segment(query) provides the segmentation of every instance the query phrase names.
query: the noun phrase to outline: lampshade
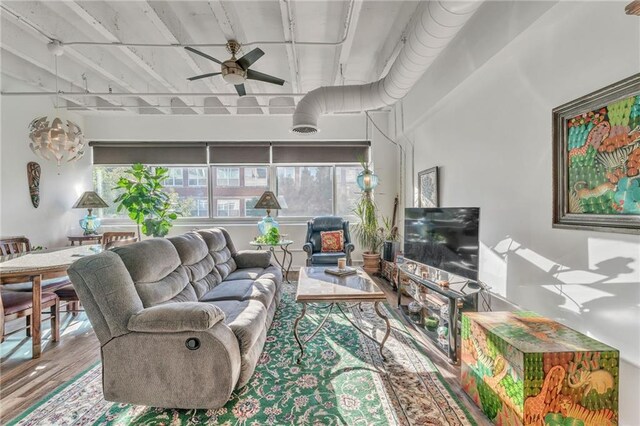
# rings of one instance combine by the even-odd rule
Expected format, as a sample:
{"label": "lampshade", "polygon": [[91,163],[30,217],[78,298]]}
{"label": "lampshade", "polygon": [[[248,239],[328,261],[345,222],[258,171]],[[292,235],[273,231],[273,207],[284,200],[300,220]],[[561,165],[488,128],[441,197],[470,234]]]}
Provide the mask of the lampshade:
{"label": "lampshade", "polygon": [[279,203],[277,198],[272,191],[265,191],[260,198],[254,207],[254,209],[258,209],[275,210],[282,208]]}
{"label": "lampshade", "polygon": [[92,191],[85,191],[81,196],[76,202],[73,206],[73,208],[83,208],[87,209],[100,208],[108,207],[108,205],[96,192]]}

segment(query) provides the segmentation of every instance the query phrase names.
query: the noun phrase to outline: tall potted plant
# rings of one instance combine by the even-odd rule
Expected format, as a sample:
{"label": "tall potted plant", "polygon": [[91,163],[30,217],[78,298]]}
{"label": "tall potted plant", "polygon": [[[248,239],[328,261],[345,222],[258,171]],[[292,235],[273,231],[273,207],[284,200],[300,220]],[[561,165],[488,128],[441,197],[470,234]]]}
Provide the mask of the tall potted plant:
{"label": "tall potted plant", "polygon": [[354,227],[354,232],[357,240],[363,251],[364,270],[370,274],[379,272],[380,262],[380,256],[379,251],[382,241],[379,230],[377,214],[377,208],[372,198],[370,191],[365,191],[353,210],[354,214],[358,217],[359,221]]}
{"label": "tall potted plant", "polygon": [[115,189],[124,191],[113,202],[118,203],[117,212],[124,210],[128,211],[128,216],[137,224],[138,238],[141,239],[141,231],[145,236],[162,237],[167,235],[172,225],[173,220],[177,219],[178,214],[172,209],[168,194],[164,192],[162,183],[168,176],[168,169],[161,167],[150,168],[138,163],[132,166],[130,170],[126,171],[127,175],[120,178]]}

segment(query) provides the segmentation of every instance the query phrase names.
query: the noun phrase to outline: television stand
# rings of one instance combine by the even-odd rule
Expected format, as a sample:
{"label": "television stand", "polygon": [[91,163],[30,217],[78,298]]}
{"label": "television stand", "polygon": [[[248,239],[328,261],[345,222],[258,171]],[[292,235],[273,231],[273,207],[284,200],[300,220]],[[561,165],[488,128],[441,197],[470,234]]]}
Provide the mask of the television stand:
{"label": "television stand", "polygon": [[[440,272],[446,272],[421,264],[410,261],[405,263],[398,264],[398,282],[408,281],[407,290],[412,301],[402,304],[402,291],[398,291],[398,308],[408,322],[434,342],[435,346],[447,356],[451,364],[459,363],[460,343],[461,315],[462,311],[478,311],[478,295],[482,288],[478,283],[459,276],[448,274],[449,287],[440,286],[435,280],[427,278],[436,276]],[[428,277],[422,278],[422,271],[428,271]]]}

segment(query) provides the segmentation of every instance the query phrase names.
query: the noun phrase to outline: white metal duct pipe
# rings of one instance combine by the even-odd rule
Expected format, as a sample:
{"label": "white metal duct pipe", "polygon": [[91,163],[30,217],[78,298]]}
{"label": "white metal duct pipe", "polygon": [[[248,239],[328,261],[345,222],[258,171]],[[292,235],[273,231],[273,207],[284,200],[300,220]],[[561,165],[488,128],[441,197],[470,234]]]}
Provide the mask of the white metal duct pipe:
{"label": "white metal duct pipe", "polygon": [[394,63],[385,77],[375,82],[363,85],[331,86],[318,88],[310,92],[299,101],[294,114],[292,131],[305,134],[317,132],[319,115],[334,112],[352,112],[376,109],[393,104],[405,96],[420,78],[441,52],[457,34],[483,1],[426,1],[419,17],[414,23],[405,44]]}

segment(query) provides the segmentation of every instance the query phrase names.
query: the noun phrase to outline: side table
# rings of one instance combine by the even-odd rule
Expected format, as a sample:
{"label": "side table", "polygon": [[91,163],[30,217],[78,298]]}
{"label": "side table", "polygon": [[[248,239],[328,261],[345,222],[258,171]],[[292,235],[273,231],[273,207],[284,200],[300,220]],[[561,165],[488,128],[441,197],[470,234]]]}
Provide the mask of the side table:
{"label": "side table", "polygon": [[91,235],[69,236],[67,237],[72,246],[74,246],[77,241],[79,246],[82,246],[84,242],[91,241],[96,241],[97,245],[102,243],[102,234],[91,234]]}
{"label": "side table", "polygon": [[[262,250],[262,246],[268,247],[274,258],[276,262],[281,269],[284,278],[289,284],[288,274],[289,274],[292,262],[292,254],[287,247],[294,243],[292,240],[284,240],[275,244],[261,243],[254,241],[250,242],[249,244],[259,250]],[[276,248],[280,247],[282,254],[282,260],[278,259]]]}

